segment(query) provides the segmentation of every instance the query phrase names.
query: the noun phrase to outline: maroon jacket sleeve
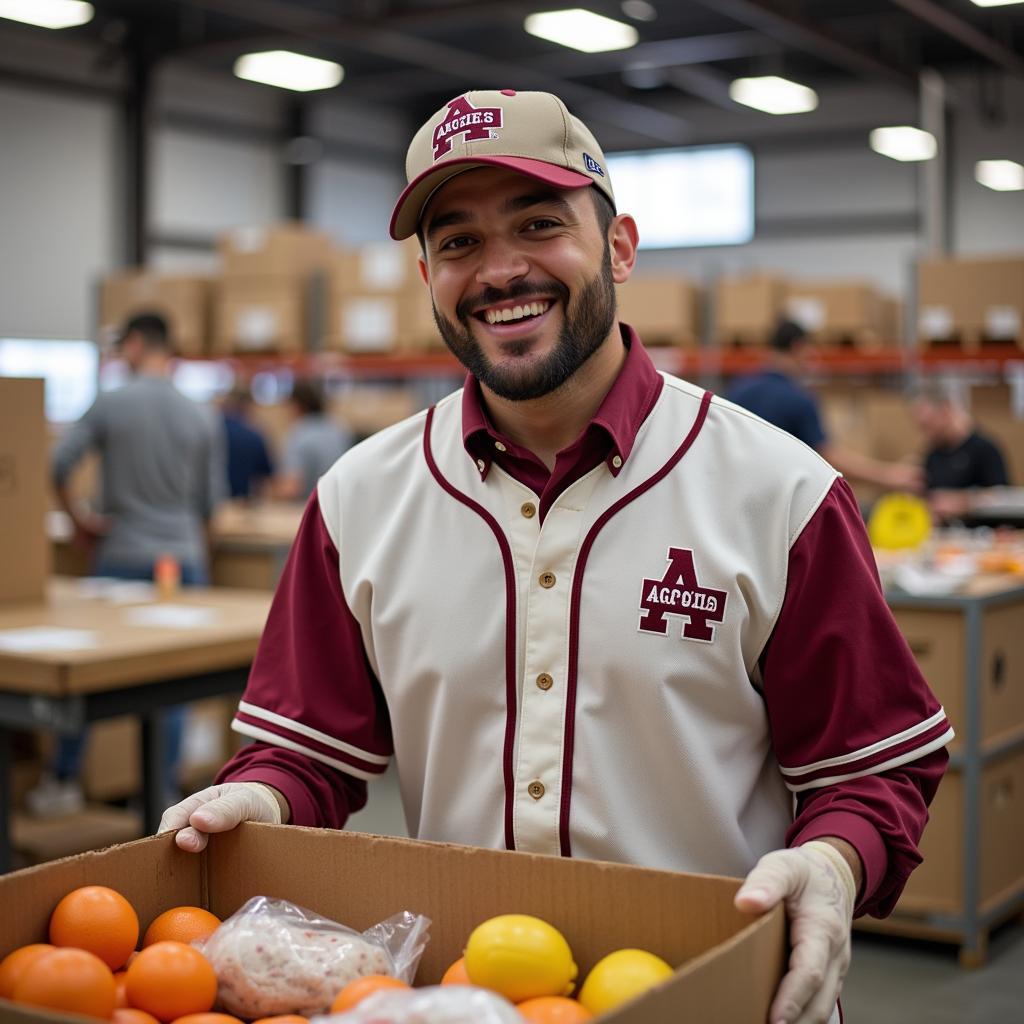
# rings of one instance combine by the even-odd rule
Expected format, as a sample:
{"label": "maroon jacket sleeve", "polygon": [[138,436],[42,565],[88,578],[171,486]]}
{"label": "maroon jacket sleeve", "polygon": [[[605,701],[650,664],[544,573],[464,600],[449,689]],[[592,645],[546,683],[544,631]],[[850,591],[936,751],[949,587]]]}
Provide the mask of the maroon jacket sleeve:
{"label": "maroon jacket sleeve", "polygon": [[797,816],[787,834],[787,846],[824,836],[842,837],[857,849],[865,870],[857,911],[883,917],[892,910],[909,875],[921,859],[917,845],[927,820],[927,807],[949,760],[945,747],[953,735],[949,722],[923,677],[885,601],[874,560],[857,504],[846,482],[838,480],[791,548],[785,600],[760,664],[775,752],[788,788],[797,796]]}
{"label": "maroon jacket sleeve", "polygon": [[389,717],[383,694],[367,660],[359,627],[346,602],[340,581],[338,553],[323,522],[315,492],[310,500],[275,593],[271,609],[232,729],[258,741],[241,749],[221,770],[216,781],[260,781],[276,787],[289,802],[294,824],[341,828],[350,814],[364,805],[367,780],[384,773],[393,750]]}

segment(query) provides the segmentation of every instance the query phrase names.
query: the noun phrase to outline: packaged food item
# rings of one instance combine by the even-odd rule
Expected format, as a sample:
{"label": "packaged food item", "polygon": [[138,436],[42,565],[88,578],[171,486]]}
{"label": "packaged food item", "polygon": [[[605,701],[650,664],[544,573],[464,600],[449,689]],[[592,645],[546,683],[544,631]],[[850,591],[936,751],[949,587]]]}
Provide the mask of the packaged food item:
{"label": "packaged food item", "polygon": [[386,974],[411,982],[428,938],[429,918],[402,912],[360,933],[284,900],[259,896],[252,899],[219,926],[205,942],[196,944],[214,966],[218,979],[218,1005],[228,1013],[244,1018],[257,1018],[281,1014],[309,1015],[327,1012],[336,994],[355,978],[370,974]]}
{"label": "packaged food item", "polygon": [[314,1018],[310,1024],[523,1024],[523,1019],[512,1004],[500,995],[478,987],[449,985],[405,990],[382,991],[368,997],[351,1010],[341,1014]]}

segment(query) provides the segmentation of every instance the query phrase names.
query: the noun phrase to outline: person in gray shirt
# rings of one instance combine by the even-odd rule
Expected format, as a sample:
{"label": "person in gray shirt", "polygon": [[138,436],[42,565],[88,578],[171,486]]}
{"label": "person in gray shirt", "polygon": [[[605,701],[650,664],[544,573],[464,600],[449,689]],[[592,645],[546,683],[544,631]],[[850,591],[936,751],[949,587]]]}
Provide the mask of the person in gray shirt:
{"label": "person in gray shirt", "polygon": [[306,500],[315,488],[319,479],[351,445],[353,439],[344,428],[325,413],[322,389],[316,381],[298,378],[293,385],[290,401],[296,419],[284,442],[280,471],[274,487],[276,496],[285,500]]}
{"label": "person in gray shirt", "polygon": [[[183,585],[205,585],[209,580],[208,523],[224,491],[226,460],[223,432],[218,416],[178,392],[171,379],[173,348],[165,320],[157,314],[142,314],[128,321],[115,347],[133,375],[122,388],[100,394],[89,410],[63,436],[53,452],[51,470],[57,498],[73,523],[76,543],[92,552],[95,575],[152,581],[157,560],[169,556],[178,564]],[[53,779],[46,779],[28,798],[29,807],[38,814],[63,813],[81,806],[81,794],[75,783],[85,735],[62,736],[57,745]],[[69,480],[72,471],[90,449],[100,454],[102,487],[98,511],[80,508],[70,497]],[[168,753],[168,779],[176,776],[185,708],[174,708],[164,714],[164,739]]]}

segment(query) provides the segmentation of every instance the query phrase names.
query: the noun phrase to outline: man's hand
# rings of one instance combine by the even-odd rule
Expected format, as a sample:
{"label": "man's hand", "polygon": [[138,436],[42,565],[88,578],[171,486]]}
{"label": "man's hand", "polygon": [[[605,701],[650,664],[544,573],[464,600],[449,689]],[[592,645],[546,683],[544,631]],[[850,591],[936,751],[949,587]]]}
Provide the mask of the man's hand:
{"label": "man's hand", "polygon": [[748,876],[735,898],[736,908],[749,913],[762,913],[784,900],[789,923],[792,947],[788,972],[783,979],[769,1013],[769,1024],[826,1024],[832,1014],[851,958],[850,933],[857,886],[849,857],[860,867],[856,852],[846,843],[841,844],[850,853],[845,857],[832,843],[840,840],[810,842],[794,849],[774,851],[763,856]]}
{"label": "man's hand", "polygon": [[158,833],[179,830],[175,838],[176,843],[181,849],[191,852],[199,852],[206,847],[209,833],[228,831],[246,820],[276,824],[281,824],[285,817],[284,799],[271,787],[256,782],[239,782],[214,785],[190,796],[165,810],[158,828]]}
{"label": "man's hand", "polygon": [[72,546],[87,553],[91,553],[98,542],[104,538],[110,529],[111,523],[107,517],[97,513],[78,510],[71,516],[73,527]]}

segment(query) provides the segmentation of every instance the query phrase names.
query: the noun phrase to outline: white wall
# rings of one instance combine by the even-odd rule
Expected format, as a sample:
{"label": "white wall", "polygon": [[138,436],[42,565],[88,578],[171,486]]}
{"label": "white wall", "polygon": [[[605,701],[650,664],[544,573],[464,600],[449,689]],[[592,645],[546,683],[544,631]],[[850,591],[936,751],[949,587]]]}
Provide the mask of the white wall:
{"label": "white wall", "polygon": [[111,105],[103,100],[0,87],[0,247],[0,336],[87,338],[93,334],[95,292],[91,284],[117,263],[120,250],[119,182],[116,162],[117,128]]}

